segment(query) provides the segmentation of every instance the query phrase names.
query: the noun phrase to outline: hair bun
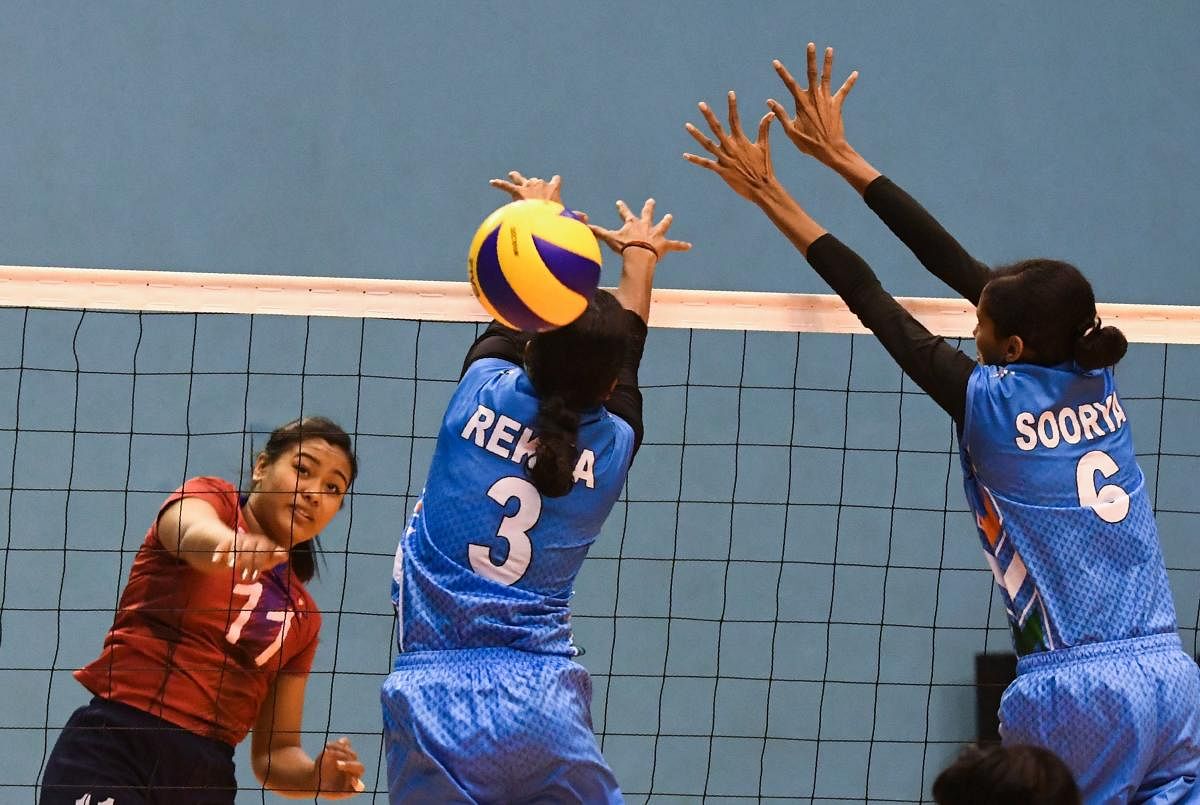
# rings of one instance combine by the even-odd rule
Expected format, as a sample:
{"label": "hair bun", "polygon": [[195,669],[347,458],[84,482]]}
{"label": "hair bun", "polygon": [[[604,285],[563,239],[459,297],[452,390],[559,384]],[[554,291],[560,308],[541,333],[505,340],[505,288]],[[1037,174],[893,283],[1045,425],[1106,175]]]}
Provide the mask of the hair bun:
{"label": "hair bun", "polygon": [[1112,326],[1094,326],[1077,339],[1074,352],[1074,359],[1081,368],[1089,370],[1113,365],[1120,361],[1127,351],[1128,341],[1121,330]]}

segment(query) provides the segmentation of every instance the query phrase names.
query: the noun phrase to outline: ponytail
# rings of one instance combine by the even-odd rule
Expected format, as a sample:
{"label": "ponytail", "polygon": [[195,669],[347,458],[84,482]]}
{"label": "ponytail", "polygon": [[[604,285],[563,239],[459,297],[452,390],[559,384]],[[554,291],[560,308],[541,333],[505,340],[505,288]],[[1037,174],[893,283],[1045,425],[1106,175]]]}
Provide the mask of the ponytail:
{"label": "ponytail", "polygon": [[580,419],[579,414],[568,406],[560,395],[551,395],[540,399],[535,429],[538,435],[535,452],[528,463],[528,473],[534,485],[542,495],[549,497],[559,497],[567,494],[573,486],[575,467],[578,455],[576,443]]}
{"label": "ponytail", "polygon": [[539,401],[535,423],[536,447],[526,466],[527,475],[540,493],[548,497],[558,497],[568,494],[574,486],[574,473],[580,450],[577,444],[581,413],[600,406],[614,387],[627,346],[629,314],[609,292],[598,289],[582,315],[572,323],[556,329],[536,334],[530,339],[525,358],[525,367]]}
{"label": "ponytail", "polygon": [[1128,342],[1121,330],[1112,326],[1103,326],[1098,316],[1089,328],[1075,340],[1073,358],[1080,367],[1086,370],[1096,369],[1114,365],[1126,354]]}

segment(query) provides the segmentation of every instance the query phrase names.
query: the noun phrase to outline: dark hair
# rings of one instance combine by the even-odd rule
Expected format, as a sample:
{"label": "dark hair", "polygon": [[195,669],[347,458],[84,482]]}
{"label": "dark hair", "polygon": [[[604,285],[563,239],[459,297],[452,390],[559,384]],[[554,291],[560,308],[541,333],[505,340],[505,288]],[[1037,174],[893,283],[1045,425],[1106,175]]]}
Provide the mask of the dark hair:
{"label": "dark hair", "polygon": [[1040,258],[1023,261],[996,269],[983,291],[980,302],[995,325],[998,337],[1018,335],[1033,353],[1031,362],[1050,366],[1073,359],[1082,369],[1094,369],[1116,364],[1124,355],[1128,345],[1124,334],[1116,327],[1102,326],[1096,312],[1094,292],[1089,282],[1075,266],[1065,262]]}
{"label": "dark hair", "polygon": [[1081,796],[1070,770],[1058,756],[1044,748],[1026,745],[996,746],[986,749],[969,747],[935,779],[932,792],[937,805],[1008,805],[1019,802],[1028,805],[1081,805]]}
{"label": "dark hair", "polygon": [[526,359],[530,379],[539,397],[539,407],[534,427],[537,437],[536,451],[527,464],[527,472],[536,488],[544,495],[555,498],[571,491],[578,452],[576,440],[581,412],[601,404],[615,381],[626,349],[627,331],[621,316],[624,309],[609,292],[598,290],[581,316],[571,324],[532,337]]}
{"label": "dark hair", "polygon": [[[289,448],[305,439],[321,439],[344,452],[350,464],[349,484],[353,484],[358,470],[357,460],[350,437],[341,427],[328,418],[317,416],[307,416],[284,424],[274,430],[258,456],[265,458],[268,463],[273,463]],[[307,582],[319,573],[315,559],[319,550],[319,536],[308,541],[293,545],[289,550],[289,562],[293,571],[302,581]]]}

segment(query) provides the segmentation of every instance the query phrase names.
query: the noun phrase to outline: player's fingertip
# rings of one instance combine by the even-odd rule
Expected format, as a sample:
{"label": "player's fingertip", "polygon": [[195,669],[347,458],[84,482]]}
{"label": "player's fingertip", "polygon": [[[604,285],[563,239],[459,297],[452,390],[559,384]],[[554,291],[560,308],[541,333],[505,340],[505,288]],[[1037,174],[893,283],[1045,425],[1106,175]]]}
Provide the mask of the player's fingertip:
{"label": "player's fingertip", "polygon": [[355,791],[360,793],[365,790],[365,785],[361,778],[355,778],[352,782],[352,786]]}

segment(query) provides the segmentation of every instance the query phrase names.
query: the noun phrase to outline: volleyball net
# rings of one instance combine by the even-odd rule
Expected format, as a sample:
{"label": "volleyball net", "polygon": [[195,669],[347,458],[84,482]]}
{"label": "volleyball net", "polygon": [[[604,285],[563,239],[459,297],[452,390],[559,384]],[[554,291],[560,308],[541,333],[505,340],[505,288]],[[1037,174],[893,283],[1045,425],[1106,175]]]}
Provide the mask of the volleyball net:
{"label": "volleyball net", "polygon": [[[578,578],[572,622],[595,686],[593,721],[604,751],[631,802],[666,799],[918,802],[959,747],[979,737],[980,657],[1011,651],[1006,618],[964,501],[953,426],[832,296],[656,290],[643,372],[646,436],[623,495]],[[388,584],[396,542],[422,485],[445,405],[456,384],[462,358],[485,318],[465,284],[0,267],[0,755],[0,800],[34,803],[41,766],[70,712],[90,698],[70,673],[96,657],[136,551],[163,498],[189,476],[218,475],[246,486],[251,456],[274,427],[303,413],[328,415],[353,435],[362,471],[343,512],[322,536],[321,576],[310,587],[325,617],[321,645],[308,683],[304,744],[313,753],[330,737],[349,735],[368,768],[362,801],[387,802],[377,692],[396,652]],[[1100,315],[1136,342],[1117,370],[1122,397],[1157,514],[1186,651],[1196,654],[1200,624],[1200,558],[1190,547],[1200,525],[1200,503],[1193,488],[1200,463],[1200,308],[1104,305]],[[932,330],[969,339],[974,313],[959,300],[903,300]],[[254,784],[245,743],[238,750],[239,802],[281,802]]]}

